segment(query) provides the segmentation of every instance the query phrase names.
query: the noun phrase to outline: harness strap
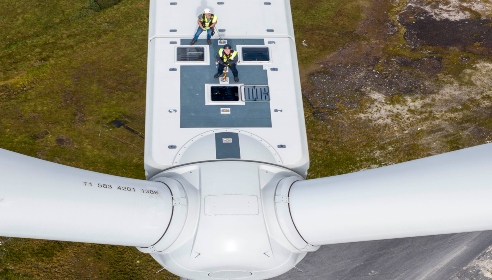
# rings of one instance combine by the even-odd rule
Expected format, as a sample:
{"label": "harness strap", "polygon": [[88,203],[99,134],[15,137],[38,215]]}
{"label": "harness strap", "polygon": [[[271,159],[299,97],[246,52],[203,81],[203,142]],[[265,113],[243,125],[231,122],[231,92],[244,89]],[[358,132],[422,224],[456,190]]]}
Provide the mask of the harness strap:
{"label": "harness strap", "polygon": [[221,53],[220,55],[223,61],[224,62],[226,62],[233,59],[230,59],[230,58],[235,56],[236,52],[237,51],[232,51],[232,49],[229,55],[226,54],[223,49],[221,49]]}
{"label": "harness strap", "polygon": [[[202,26],[206,27],[206,22],[207,24],[205,13],[202,13]],[[208,21],[209,25],[213,23],[214,18],[214,14],[211,14],[210,20],[209,23]]]}

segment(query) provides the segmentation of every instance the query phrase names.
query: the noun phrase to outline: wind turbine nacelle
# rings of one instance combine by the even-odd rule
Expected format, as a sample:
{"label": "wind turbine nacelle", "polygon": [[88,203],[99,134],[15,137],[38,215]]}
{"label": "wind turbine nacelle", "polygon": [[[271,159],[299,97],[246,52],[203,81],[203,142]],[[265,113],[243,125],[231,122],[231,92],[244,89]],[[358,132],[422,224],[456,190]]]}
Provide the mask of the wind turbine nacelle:
{"label": "wind turbine nacelle", "polygon": [[313,246],[304,241],[296,230],[291,218],[288,203],[288,191],[293,183],[304,179],[296,173],[285,168],[265,163],[233,160],[195,163],[170,169],[155,176],[152,180],[167,185],[173,196],[173,216],[167,230],[159,241],[152,246],[138,249],[144,252],[149,253],[164,267],[171,272],[189,279],[226,279],[235,278],[262,279],[269,278],[282,274],[293,268],[308,252],[317,250],[319,246]]}

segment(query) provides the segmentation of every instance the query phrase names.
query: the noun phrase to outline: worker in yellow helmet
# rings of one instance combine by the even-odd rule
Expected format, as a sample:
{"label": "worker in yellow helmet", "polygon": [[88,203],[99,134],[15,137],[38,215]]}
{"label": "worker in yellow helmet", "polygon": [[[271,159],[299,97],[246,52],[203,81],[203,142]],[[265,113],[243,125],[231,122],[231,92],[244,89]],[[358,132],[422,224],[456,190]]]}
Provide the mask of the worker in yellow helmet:
{"label": "worker in yellow helmet", "polygon": [[234,76],[234,80],[235,82],[239,82],[238,72],[236,68],[236,65],[238,61],[238,52],[233,50],[232,49],[231,45],[227,44],[222,48],[220,48],[216,56],[216,61],[218,61],[218,73],[214,74],[214,78],[218,78],[223,72],[223,70],[225,66],[229,67],[231,70]]}
{"label": "worker in yellow helmet", "polygon": [[217,23],[218,17],[217,15],[212,14],[210,9],[206,8],[207,9],[204,9],[203,13],[198,16],[198,20],[197,22],[199,26],[196,32],[194,37],[190,43],[190,45],[194,45],[196,42],[199,36],[203,31],[207,31],[207,42],[210,46],[211,44],[211,38],[213,34],[213,29]]}

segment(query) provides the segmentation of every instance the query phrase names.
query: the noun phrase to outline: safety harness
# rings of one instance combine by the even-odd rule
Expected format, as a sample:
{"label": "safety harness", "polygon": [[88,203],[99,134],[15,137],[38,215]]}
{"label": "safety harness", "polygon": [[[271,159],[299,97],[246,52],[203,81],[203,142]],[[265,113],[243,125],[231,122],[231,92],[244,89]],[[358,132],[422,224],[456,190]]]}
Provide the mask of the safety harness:
{"label": "safety harness", "polygon": [[202,18],[201,22],[203,27],[209,27],[210,24],[213,23],[214,18],[214,14],[211,14],[210,20],[208,22],[207,19],[208,19],[205,14],[206,13],[202,13]]}
{"label": "safety harness", "polygon": [[228,61],[232,61],[238,53],[237,51],[233,51],[232,49],[228,56],[226,53],[225,53],[223,48],[219,49],[219,55],[222,59],[224,63],[227,63]]}

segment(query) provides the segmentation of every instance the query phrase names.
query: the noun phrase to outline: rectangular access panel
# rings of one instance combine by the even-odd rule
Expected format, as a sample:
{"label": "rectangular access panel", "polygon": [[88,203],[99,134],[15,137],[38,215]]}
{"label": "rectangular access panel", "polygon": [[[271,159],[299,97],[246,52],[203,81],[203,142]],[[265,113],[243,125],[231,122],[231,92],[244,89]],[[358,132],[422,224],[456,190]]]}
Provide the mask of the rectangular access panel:
{"label": "rectangular access panel", "polygon": [[230,159],[234,158],[236,159],[240,159],[240,151],[239,138],[237,133],[225,132],[215,134],[216,152],[216,159]]}
{"label": "rectangular access panel", "polygon": [[210,195],[205,197],[204,202],[205,215],[258,215],[259,211],[259,207],[258,200],[257,196],[253,195]]}
{"label": "rectangular access panel", "polygon": [[178,47],[176,48],[177,52],[177,61],[192,61],[203,62],[204,60],[205,55],[205,51],[204,47]]}
{"label": "rectangular access panel", "polygon": [[262,61],[266,62],[270,61],[269,48],[267,47],[242,47],[242,57],[243,61]]}
{"label": "rectangular access panel", "polygon": [[239,87],[237,86],[211,86],[211,100],[214,101],[239,101],[240,99],[240,94]]}

